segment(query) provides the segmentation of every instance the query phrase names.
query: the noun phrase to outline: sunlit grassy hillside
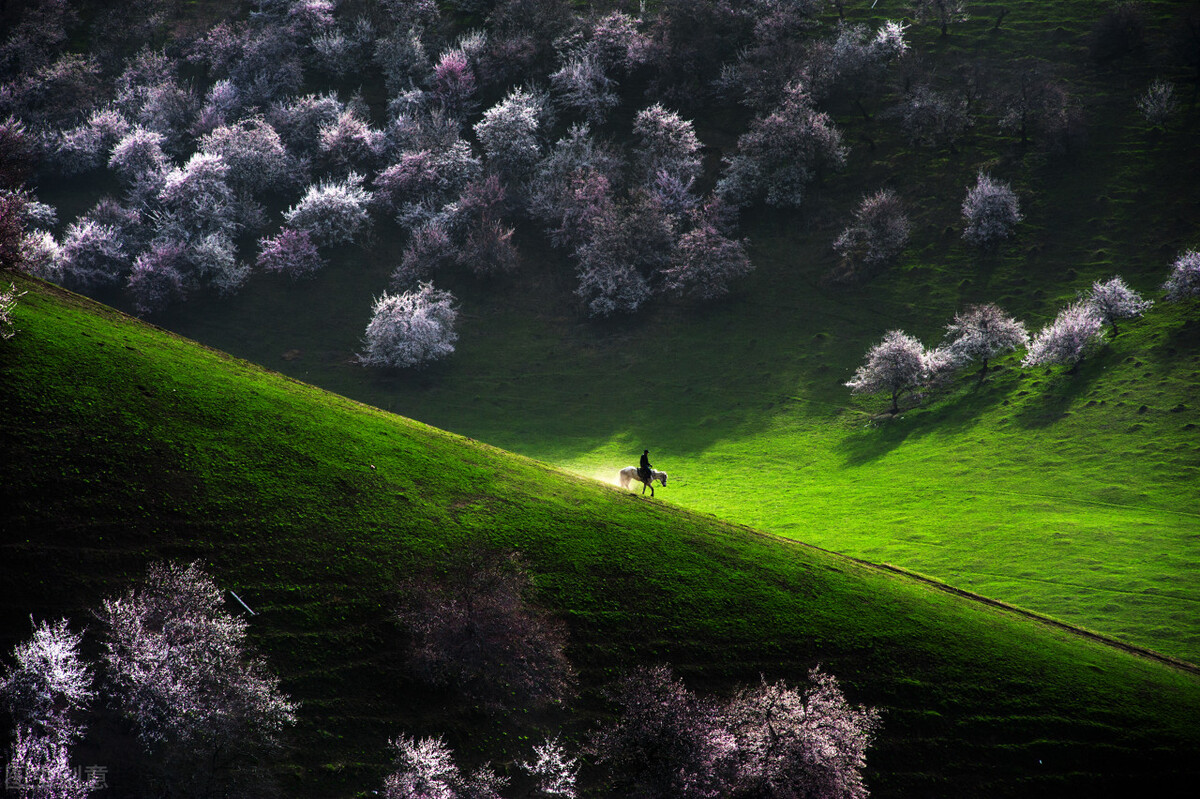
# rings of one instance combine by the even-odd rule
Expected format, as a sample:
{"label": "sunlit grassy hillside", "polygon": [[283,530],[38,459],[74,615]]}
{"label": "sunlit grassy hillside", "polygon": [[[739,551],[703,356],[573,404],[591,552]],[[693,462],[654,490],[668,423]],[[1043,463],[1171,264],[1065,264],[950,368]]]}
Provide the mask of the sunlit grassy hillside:
{"label": "sunlit grassy hillside", "polygon": [[[1109,3],[1079,2],[971,3],[972,20],[954,25],[944,39],[929,25],[909,29],[915,53],[936,85],[957,91],[963,69],[999,90],[1032,58],[1068,86],[1087,118],[1087,138],[1069,153],[1051,155],[996,128],[997,110],[980,102],[975,126],[953,150],[911,147],[881,112],[900,95],[894,87],[864,120],[855,108],[834,109],[851,151],[845,172],[828,177],[802,214],[749,211],[743,225],[757,270],[728,300],[704,308],[661,302],[630,319],[586,321],[573,296],[572,266],[531,230],[518,236],[524,263],[514,277],[492,281],[439,273],[437,285],[454,290],[462,309],[458,350],[451,360],[414,373],[387,374],[365,370],[355,362],[373,298],[384,290],[404,244],[391,227],[380,225],[371,244],[343,252],[313,281],[296,285],[259,275],[237,297],[190,304],[154,321],[246,358],[375,405],[594,477],[610,479],[646,447],[673,478],[662,498],[873,561],[889,562],[1192,661],[1200,660],[1200,584],[1191,565],[1197,560],[1197,395],[1200,385],[1195,307],[1156,307],[1074,374],[1019,371],[1011,358],[978,389],[969,379],[897,419],[881,418],[882,398],[852,398],[843,384],[882,332],[898,326],[935,344],[955,311],[972,302],[997,301],[1036,330],[1094,280],[1119,275],[1153,299],[1174,257],[1200,244],[1200,147],[1196,146],[1197,107],[1179,69],[1170,67],[1165,45],[1180,3],[1147,3],[1149,52],[1100,66],[1088,57],[1088,33]],[[905,199],[914,223],[913,243],[898,266],[861,286],[835,287],[824,281],[835,262],[830,243],[863,193],[891,186]],[[960,198],[981,167],[1014,184],[1026,218],[1015,239],[993,255],[978,255],[961,242]],[[1134,108],[1134,97],[1163,71],[1178,80],[1184,104],[1165,131],[1149,131]],[[702,117],[695,121],[714,165],[741,130],[728,121]],[[908,3],[847,4],[851,21],[904,17]]]}
{"label": "sunlit grassy hillside", "polygon": [[[870,757],[869,781],[875,796],[1184,794],[1198,777],[1200,681],[1194,673],[853,561],[639,497],[332,395],[187,342],[49,286],[14,277],[24,295],[15,314],[17,335],[0,348],[0,413],[4,417],[0,488],[4,510],[2,628],[4,649],[26,633],[29,615],[88,621],[84,609],[119,589],[154,557],[198,557],[257,611],[250,628],[291,695],[303,701],[295,750],[286,763],[288,793],[321,797],[363,795],[378,787],[387,767],[386,740],[397,733],[446,733],[459,752],[509,765],[543,731],[563,726],[574,741],[601,709],[596,689],[634,663],[672,662],[696,688],[721,691],[762,676],[798,680],[816,662],[842,678],[852,699],[884,708],[884,730]],[[576,710],[489,720],[448,695],[421,691],[403,669],[398,631],[388,617],[396,580],[475,539],[518,549],[531,564],[543,603],[568,622],[583,695]]]}

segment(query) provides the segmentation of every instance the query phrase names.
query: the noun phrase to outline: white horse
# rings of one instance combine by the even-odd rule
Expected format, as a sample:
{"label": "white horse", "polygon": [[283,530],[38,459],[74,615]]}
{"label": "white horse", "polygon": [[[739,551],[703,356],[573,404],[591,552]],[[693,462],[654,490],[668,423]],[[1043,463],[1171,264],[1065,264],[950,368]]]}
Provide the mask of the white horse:
{"label": "white horse", "polygon": [[633,466],[629,466],[619,471],[620,484],[622,488],[628,489],[632,481],[637,481],[643,483],[642,493],[645,493],[646,488],[649,488],[653,498],[654,494],[654,488],[652,484],[654,480],[658,480],[661,486],[665,487],[667,483],[667,473],[656,470],[651,470],[651,476],[649,480],[645,480],[640,476],[638,468]]}

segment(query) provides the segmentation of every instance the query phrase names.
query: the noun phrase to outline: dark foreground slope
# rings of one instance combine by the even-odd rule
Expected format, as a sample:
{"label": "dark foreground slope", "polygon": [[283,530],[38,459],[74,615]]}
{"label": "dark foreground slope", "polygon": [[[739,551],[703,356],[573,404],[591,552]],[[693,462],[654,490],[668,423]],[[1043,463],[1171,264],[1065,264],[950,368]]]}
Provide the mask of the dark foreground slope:
{"label": "dark foreground slope", "polygon": [[[234,589],[256,610],[251,629],[292,696],[304,702],[285,787],[290,794],[326,797],[370,793],[387,769],[386,739],[399,733],[446,733],[461,754],[501,761],[525,755],[523,736],[538,737],[537,725],[564,725],[577,736],[599,707],[595,689],[622,669],[639,663],[672,662],[694,687],[719,691],[763,675],[798,681],[817,662],[841,678],[852,700],[884,707],[884,729],[870,759],[869,781],[875,796],[1090,795],[1183,795],[1200,775],[1200,679],[1193,673],[875,568],[556,472],[543,465],[331,395],[164,333],[63,291],[12,276],[27,293],[16,312],[18,336],[0,345],[2,564],[1,643],[6,650],[28,631],[28,617],[69,616],[85,623],[85,610],[160,557],[203,558],[222,586]],[[569,622],[571,657],[581,672],[581,710],[556,717],[490,720],[446,697],[419,692],[405,674],[388,610],[396,579],[476,538],[519,550],[532,566],[544,602]]]}

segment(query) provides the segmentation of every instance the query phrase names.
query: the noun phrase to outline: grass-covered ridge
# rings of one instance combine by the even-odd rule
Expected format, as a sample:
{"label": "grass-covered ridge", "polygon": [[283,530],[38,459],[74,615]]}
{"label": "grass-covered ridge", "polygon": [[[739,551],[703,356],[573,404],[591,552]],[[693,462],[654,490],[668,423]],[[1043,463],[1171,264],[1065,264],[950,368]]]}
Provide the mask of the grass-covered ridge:
{"label": "grass-covered ridge", "polygon": [[[1,499],[5,508],[3,647],[27,633],[27,618],[79,613],[161,556],[203,557],[222,586],[235,589],[258,612],[251,629],[303,709],[288,792],[343,797],[377,788],[386,764],[385,741],[394,734],[448,731],[459,750],[495,759],[519,757],[534,724],[558,724],[563,718],[490,722],[442,696],[421,692],[400,667],[398,635],[386,612],[396,579],[475,538],[520,550],[531,564],[544,601],[571,626],[570,655],[581,671],[585,706],[594,710],[594,689],[632,663],[673,662],[694,685],[716,691],[763,675],[797,680],[817,661],[844,681],[851,699],[884,707],[884,732],[870,759],[869,782],[876,796],[1117,794],[1135,790],[1180,795],[1194,784],[1200,747],[1200,679],[1185,671],[929,587],[905,577],[619,491],[320,391],[164,333],[54,288],[18,278],[17,336],[0,348],[0,410],[5,420]],[[578,732],[584,717],[568,715],[565,722]]]}

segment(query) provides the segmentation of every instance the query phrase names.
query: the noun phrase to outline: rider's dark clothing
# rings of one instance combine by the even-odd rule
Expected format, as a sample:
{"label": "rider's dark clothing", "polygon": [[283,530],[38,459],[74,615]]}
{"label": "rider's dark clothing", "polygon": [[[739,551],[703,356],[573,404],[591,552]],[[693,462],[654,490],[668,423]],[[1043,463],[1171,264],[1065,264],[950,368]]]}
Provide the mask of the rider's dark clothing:
{"label": "rider's dark clothing", "polygon": [[646,480],[650,479],[652,472],[652,468],[648,456],[648,450],[644,450],[639,463],[639,475]]}

